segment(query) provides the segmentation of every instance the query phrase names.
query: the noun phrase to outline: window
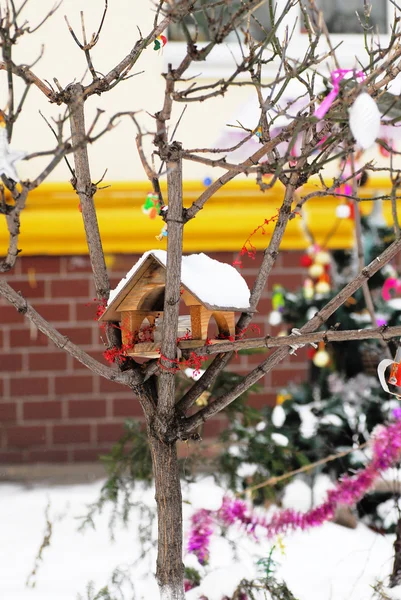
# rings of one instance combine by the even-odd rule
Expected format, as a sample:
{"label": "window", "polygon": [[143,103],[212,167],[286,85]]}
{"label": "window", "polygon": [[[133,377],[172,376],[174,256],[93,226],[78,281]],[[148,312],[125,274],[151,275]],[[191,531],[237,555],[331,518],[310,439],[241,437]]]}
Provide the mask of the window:
{"label": "window", "polygon": [[[193,15],[185,18],[183,22],[171,24],[168,29],[168,38],[170,42],[187,42],[186,31],[194,39],[197,33],[197,42],[206,42],[212,39],[214,30],[218,29],[222,24],[229,22],[232,15],[241,7],[241,0],[234,0],[226,5],[216,4],[216,0],[198,0],[196,7],[197,9]],[[267,2],[255,10],[249,20],[249,27],[251,35],[258,41],[263,40],[270,27],[270,19],[268,2]],[[237,30],[241,28],[246,29],[248,25],[246,17]],[[233,31],[227,39],[227,41],[236,39],[236,35]]]}
{"label": "window", "polygon": [[[368,6],[369,13],[365,13],[365,4],[364,0],[317,0],[316,5],[323,13],[329,33],[336,34],[361,34],[364,28],[383,34],[388,33],[388,0],[370,0],[371,6]],[[306,8],[308,4],[307,0],[301,0]],[[307,11],[311,14],[310,10],[307,7]]]}
{"label": "window", "polygon": [[[363,41],[363,26],[374,33],[379,33],[382,45],[389,42],[390,24],[394,8],[389,0],[315,0],[317,8],[323,12],[329,32],[333,37],[333,42],[337,47],[336,53],[342,68],[353,68],[358,60],[366,63],[366,52]],[[198,30],[198,46],[203,47],[213,36],[213,28],[218,27],[218,23],[228,21],[230,17],[242,4],[242,0],[217,0],[197,0],[197,12],[182,23],[176,23],[170,26],[168,32],[169,43],[164,50],[164,58],[166,66],[170,62],[175,66],[184,58],[186,51],[186,42],[185,27],[192,38]],[[241,25],[221,44],[216,45],[206,62],[192,64],[187,75],[207,78],[212,77],[223,77],[232,72],[235,63],[241,61],[242,56],[238,43],[237,34],[241,35],[240,28],[246,30],[248,26],[247,17]],[[302,26],[303,20],[299,4],[285,15],[278,29],[279,38],[283,39],[287,26],[289,32],[294,32],[291,37],[287,55],[291,57],[302,57],[308,50],[309,41]],[[271,27],[269,1],[267,0],[253,12],[254,17],[250,18],[249,25],[252,36],[258,41],[262,40]],[[276,8],[276,17],[280,16],[286,5],[286,0],[274,0]],[[265,76],[274,75],[277,65],[272,62],[265,67]],[[308,0],[299,0],[311,16],[312,22],[314,17]],[[319,47],[320,54],[328,50],[323,35]],[[369,5],[370,14],[365,16],[365,5]]]}

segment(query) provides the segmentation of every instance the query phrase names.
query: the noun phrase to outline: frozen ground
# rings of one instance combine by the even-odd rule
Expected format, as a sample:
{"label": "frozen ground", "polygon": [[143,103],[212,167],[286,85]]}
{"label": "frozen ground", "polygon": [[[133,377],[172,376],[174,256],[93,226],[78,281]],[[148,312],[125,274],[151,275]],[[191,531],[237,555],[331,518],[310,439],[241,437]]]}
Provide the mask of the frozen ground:
{"label": "frozen ground", "polygon": [[[78,531],[81,517],[87,513],[86,505],[98,499],[101,483],[85,485],[25,488],[14,484],[0,484],[0,600],[75,600],[80,596],[87,600],[87,584],[92,581],[96,591],[109,583],[114,569],[120,569],[116,584],[111,586],[116,598],[125,600],[158,599],[157,587],[154,581],[155,550],[148,544],[141,549],[137,525],[144,527],[148,522],[147,512],[141,514],[134,508],[128,528],[118,523],[115,529],[115,541],[111,542],[109,528],[110,510],[105,510],[95,518],[96,529],[87,528],[83,533]],[[327,524],[312,531],[292,534],[284,537],[285,555],[276,549],[273,556],[278,564],[276,575],[284,579],[298,600],[367,600],[373,596],[372,586],[377,578],[385,578],[391,570],[393,536],[381,536],[360,525],[355,531],[332,524]],[[269,553],[272,543],[262,539],[258,544],[250,540],[240,531],[236,530],[229,535],[234,544],[227,539],[215,538],[211,547],[210,563],[206,570],[202,586],[187,593],[188,600],[197,600],[202,591],[210,600],[221,600],[222,594],[230,594],[236,586],[241,576],[252,577],[257,573],[256,561]],[[184,515],[186,530],[191,512],[200,507],[213,509],[219,507],[223,492],[208,478],[194,484],[184,485]],[[30,577],[30,586],[25,585],[33,567],[46,530],[46,506],[52,527],[50,546],[43,549],[43,561],[39,561],[36,574]],[[153,490],[137,487],[133,499],[154,509]],[[286,502],[303,510],[305,501],[301,488],[294,487]],[[197,560],[192,556],[184,560],[188,566],[197,566]],[[122,574],[129,572],[135,592]],[[150,527],[155,538],[156,528],[154,522]]]}

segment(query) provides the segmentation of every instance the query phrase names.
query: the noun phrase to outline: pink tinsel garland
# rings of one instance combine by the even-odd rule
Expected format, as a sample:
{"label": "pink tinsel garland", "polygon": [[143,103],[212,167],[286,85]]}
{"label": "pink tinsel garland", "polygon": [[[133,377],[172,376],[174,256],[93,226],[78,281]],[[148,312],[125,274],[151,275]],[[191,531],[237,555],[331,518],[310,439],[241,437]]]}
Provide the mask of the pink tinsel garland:
{"label": "pink tinsel garland", "polygon": [[191,520],[192,526],[188,547],[188,551],[194,553],[202,564],[206,562],[209,552],[210,539],[212,532],[211,524],[215,523],[227,526],[237,523],[243,526],[247,532],[254,535],[256,527],[263,528],[269,538],[289,530],[304,529],[317,526],[333,518],[337,507],[341,504],[350,506],[358,502],[371,487],[381,473],[399,461],[401,454],[401,409],[396,409],[393,414],[397,421],[386,426],[380,426],[375,430],[372,441],[372,458],[369,464],[362,470],[351,476],[345,475],[337,483],[334,489],[329,491],[325,502],[305,513],[289,509],[277,512],[270,520],[258,515],[243,501],[226,496],[223,500],[221,508],[217,511],[200,510],[193,515]]}

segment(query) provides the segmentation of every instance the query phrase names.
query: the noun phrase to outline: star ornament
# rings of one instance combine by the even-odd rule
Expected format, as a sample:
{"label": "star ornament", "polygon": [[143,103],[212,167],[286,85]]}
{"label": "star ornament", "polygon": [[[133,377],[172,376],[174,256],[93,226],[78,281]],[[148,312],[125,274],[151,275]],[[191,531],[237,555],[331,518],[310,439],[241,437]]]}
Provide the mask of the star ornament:
{"label": "star ornament", "polygon": [[4,175],[8,178],[18,182],[20,180],[15,167],[15,163],[22,159],[26,156],[26,152],[13,150],[9,146],[6,127],[6,123],[3,114],[0,113],[0,175]]}

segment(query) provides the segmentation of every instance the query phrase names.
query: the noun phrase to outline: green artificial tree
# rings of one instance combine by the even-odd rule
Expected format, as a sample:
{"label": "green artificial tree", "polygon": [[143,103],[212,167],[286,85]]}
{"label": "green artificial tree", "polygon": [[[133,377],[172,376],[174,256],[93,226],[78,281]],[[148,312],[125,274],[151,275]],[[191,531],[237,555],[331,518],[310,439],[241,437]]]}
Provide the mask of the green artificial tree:
{"label": "green artificial tree", "polygon": [[[394,356],[396,348],[393,344],[385,345],[377,340],[351,340],[344,343],[308,348],[309,371],[307,381],[301,384],[290,384],[278,393],[276,407],[265,407],[251,424],[234,417],[229,429],[224,432],[223,439],[231,443],[219,459],[222,471],[227,474],[232,488],[238,490],[254,487],[272,477],[276,477],[320,460],[332,454],[350,452],[311,471],[314,475],[303,476],[312,485],[314,476],[319,472],[327,473],[334,481],[344,472],[361,468],[368,461],[369,449],[364,447],[375,427],[386,421],[398,401],[383,390],[377,376],[377,364],[386,356]],[[313,244],[301,259],[301,266],[308,269],[304,284],[300,290],[287,290],[279,286],[273,286],[271,325],[281,325],[283,335],[301,326],[325,305],[352,276],[355,269],[355,250],[336,250],[329,253],[325,248]],[[388,265],[371,278],[369,285],[374,304],[376,324],[384,327],[401,324],[401,287],[395,267]],[[372,527],[387,532],[394,531],[398,512],[390,519],[387,510],[393,506],[394,491],[384,485],[382,490],[374,490],[359,503],[357,509],[359,517]],[[370,217],[361,219],[362,239],[366,264],[394,240],[394,233],[380,218],[380,201],[376,201]],[[327,321],[326,328],[361,329],[372,326],[372,317],[367,308],[364,294],[359,290]],[[281,491],[290,480],[286,479],[273,486],[268,485],[251,491],[252,501],[257,504],[280,500]],[[350,451],[360,446],[362,450]]]}

